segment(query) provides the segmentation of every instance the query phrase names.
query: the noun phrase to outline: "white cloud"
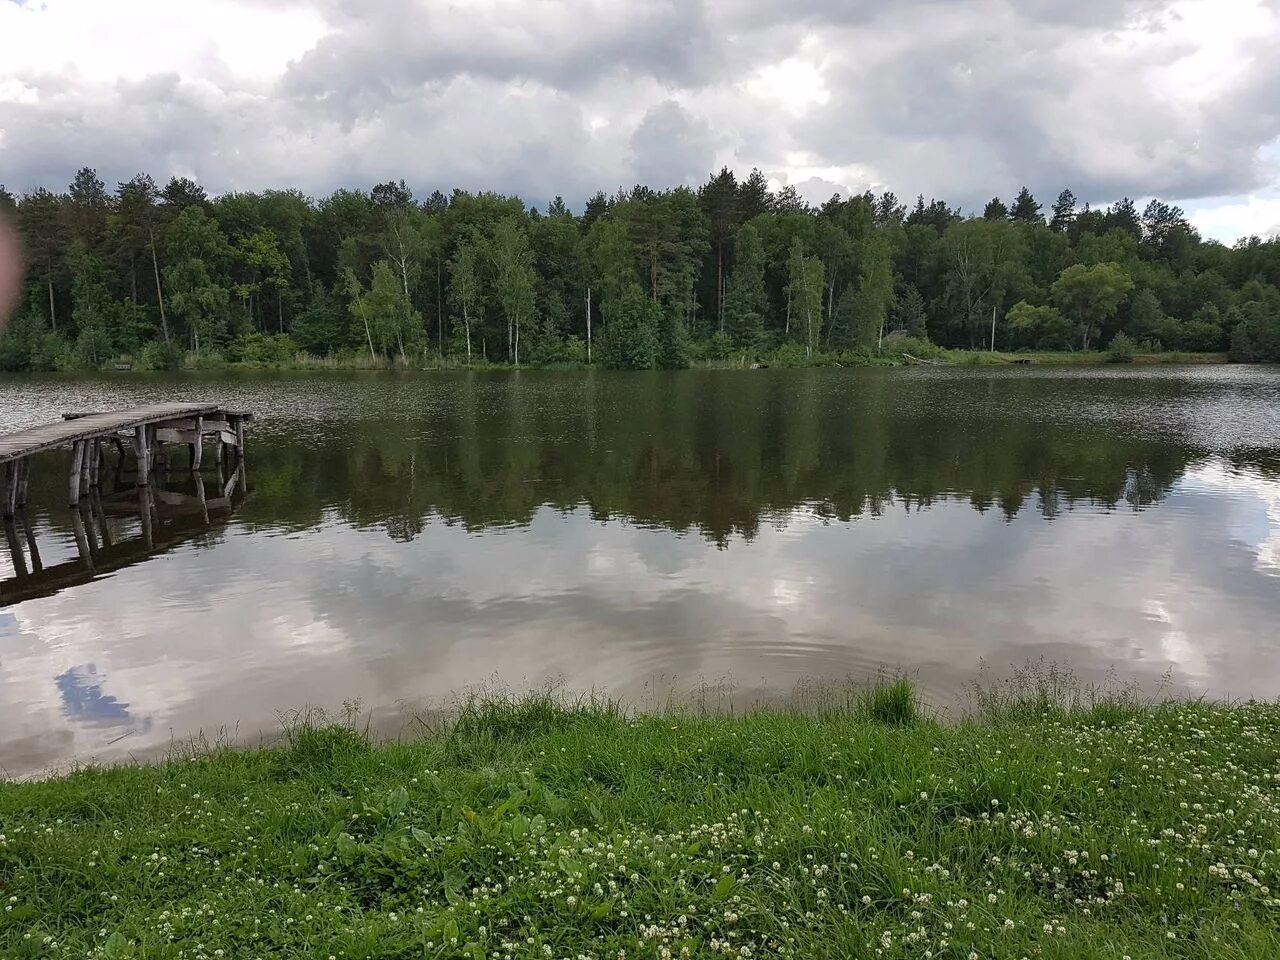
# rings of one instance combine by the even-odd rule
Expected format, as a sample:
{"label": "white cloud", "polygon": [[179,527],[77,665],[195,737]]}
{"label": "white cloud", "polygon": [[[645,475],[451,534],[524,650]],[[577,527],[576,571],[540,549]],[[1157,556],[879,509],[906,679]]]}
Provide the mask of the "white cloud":
{"label": "white cloud", "polygon": [[1194,205],[1189,207],[1189,219],[1204,236],[1230,243],[1241,237],[1254,235],[1265,238],[1280,235],[1280,196],[1255,196],[1251,195],[1202,206]]}
{"label": "white cloud", "polygon": [[559,193],[578,203],[590,192],[648,179],[662,185],[698,179],[723,163],[826,193],[886,187],[905,197],[922,192],[974,209],[994,193],[1010,195],[1024,182],[1046,202],[1065,186],[1092,203],[1154,194],[1198,208],[1196,221],[1213,236],[1271,230],[1280,178],[1266,149],[1280,131],[1280,66],[1272,55],[1280,40],[1280,13],[1270,0],[983,0],[964,4],[909,0],[890,5],[830,0],[541,0],[478,0],[373,0],[362,5],[330,0],[30,0],[0,3],[0,165],[11,188],[64,187],[79,165],[94,165],[109,183],[146,168],[158,177],[193,174],[214,191],[294,184],[314,193],[401,176],[417,188],[484,187],[522,192],[535,202]]}

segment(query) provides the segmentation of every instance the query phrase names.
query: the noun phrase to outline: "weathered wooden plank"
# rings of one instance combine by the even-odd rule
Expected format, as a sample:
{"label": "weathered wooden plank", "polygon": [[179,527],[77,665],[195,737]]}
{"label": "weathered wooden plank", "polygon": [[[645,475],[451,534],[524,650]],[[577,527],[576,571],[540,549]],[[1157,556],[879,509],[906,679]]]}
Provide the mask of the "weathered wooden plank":
{"label": "weathered wooden plank", "polygon": [[219,412],[220,408],[217,404],[168,403],[145,405],[108,413],[94,413],[83,416],[73,416],[61,422],[39,426],[0,437],[0,464],[19,459],[41,451],[69,445],[76,441],[111,434],[120,430],[163,421]]}

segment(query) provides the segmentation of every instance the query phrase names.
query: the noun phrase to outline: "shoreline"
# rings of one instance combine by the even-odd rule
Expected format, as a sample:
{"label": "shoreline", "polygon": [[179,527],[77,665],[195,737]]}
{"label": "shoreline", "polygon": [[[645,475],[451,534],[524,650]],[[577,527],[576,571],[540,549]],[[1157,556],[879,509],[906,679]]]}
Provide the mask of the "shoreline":
{"label": "shoreline", "polygon": [[[1165,352],[1134,355],[1131,359],[1116,363],[1104,352],[1023,352],[1013,353],[937,348],[926,357],[898,354],[872,355],[838,354],[820,356],[808,361],[793,356],[753,358],[696,358],[684,369],[709,370],[941,367],[1015,367],[1021,366],[1118,367],[1181,365],[1185,366],[1232,365],[1226,353]],[[9,372],[8,376],[126,376],[136,374],[203,374],[225,372],[367,372],[371,373],[556,371],[565,372],[638,372],[642,371],[615,371],[605,365],[567,362],[516,365],[498,362],[457,363],[436,358],[410,362],[390,361],[372,362],[366,357],[316,357],[302,354],[294,360],[268,363],[224,360],[218,356],[188,356],[178,367],[150,368],[124,362],[111,366],[40,371]],[[1269,366],[1257,363],[1239,366]]]}
{"label": "shoreline", "polygon": [[806,713],[784,708],[734,715],[700,713],[632,714],[607,701],[536,696],[464,702],[454,722],[411,741],[372,744],[362,731],[304,714],[292,719],[281,745],[174,757],[161,764],[81,771],[55,780],[0,784],[0,953],[6,956],[199,957],[284,956],[571,957],[1108,957],[1275,956],[1280,950],[1275,918],[1280,882],[1280,703],[1153,700],[1043,681],[980,690],[970,717],[945,725],[921,714],[915,690],[906,678],[884,679]]}

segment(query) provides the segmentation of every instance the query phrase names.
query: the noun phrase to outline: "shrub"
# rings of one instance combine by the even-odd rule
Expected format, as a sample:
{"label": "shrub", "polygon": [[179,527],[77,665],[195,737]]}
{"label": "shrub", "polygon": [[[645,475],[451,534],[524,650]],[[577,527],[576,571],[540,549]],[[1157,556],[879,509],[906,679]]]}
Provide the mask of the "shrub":
{"label": "shrub", "polygon": [[228,350],[229,357],[232,361],[266,366],[285,366],[293,363],[299,351],[296,342],[287,334],[268,335],[257,331],[253,331],[242,335],[232,342]]}
{"label": "shrub", "polygon": [[138,367],[143,370],[159,371],[164,370],[176,370],[181,367],[183,359],[182,352],[171,344],[158,341],[152,341],[145,344],[140,351],[138,359]]}
{"label": "shrub", "polygon": [[1133,339],[1121,332],[1113,338],[1106,352],[1106,362],[1111,363],[1132,363],[1138,346]]}

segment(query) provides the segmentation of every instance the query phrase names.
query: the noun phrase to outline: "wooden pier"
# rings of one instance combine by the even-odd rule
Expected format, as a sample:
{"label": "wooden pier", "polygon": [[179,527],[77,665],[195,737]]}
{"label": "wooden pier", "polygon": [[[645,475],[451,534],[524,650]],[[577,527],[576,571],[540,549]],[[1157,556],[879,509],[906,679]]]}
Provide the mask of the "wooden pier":
{"label": "wooden pier", "polygon": [[137,460],[137,485],[147,485],[155,464],[165,457],[164,444],[185,444],[191,452],[191,471],[200,471],[205,442],[212,437],[219,464],[230,450],[238,457],[243,453],[245,424],[252,419],[248,412],[227,410],[216,404],[170,403],[145,405],[112,412],[64,413],[62,421],[0,436],[0,516],[11,517],[27,503],[33,455],[57,448],[70,447],[72,452],[68,483],[68,503],[75,506],[97,483],[108,444],[115,447],[122,464],[129,450]]}
{"label": "wooden pier", "polygon": [[[64,413],[62,421],[0,436],[0,518],[13,566],[13,578],[0,581],[0,607],[51,593],[145,559],[226,520],[247,489],[244,459],[245,427],[253,415],[214,404],[171,403],[146,405],[117,411]],[[26,509],[35,455],[62,448],[71,448],[67,490],[78,559],[45,568]],[[116,543],[113,531],[128,516],[140,519],[140,539]],[[171,452],[175,445],[187,446],[189,458],[178,478],[179,489],[165,489],[178,462]],[[214,490],[206,493],[204,447],[213,441]],[[125,471],[130,459],[135,469]],[[112,463],[111,448],[118,454]]]}

